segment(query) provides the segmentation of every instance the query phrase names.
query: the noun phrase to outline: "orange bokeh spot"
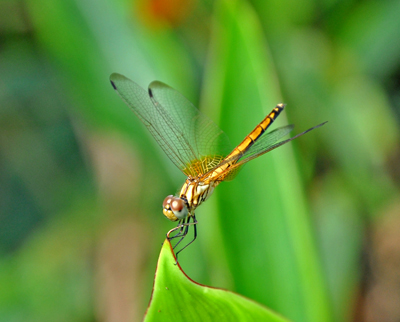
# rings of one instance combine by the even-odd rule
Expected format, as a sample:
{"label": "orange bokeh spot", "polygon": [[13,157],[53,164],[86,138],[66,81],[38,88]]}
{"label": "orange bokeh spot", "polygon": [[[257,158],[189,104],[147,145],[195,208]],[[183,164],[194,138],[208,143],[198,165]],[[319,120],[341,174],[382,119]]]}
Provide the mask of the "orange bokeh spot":
{"label": "orange bokeh spot", "polygon": [[193,4],[194,0],[141,0],[139,4],[138,12],[140,16],[145,22],[147,24],[153,27],[162,27],[163,25],[167,25],[174,26],[179,25],[182,20],[187,16],[191,9]]}

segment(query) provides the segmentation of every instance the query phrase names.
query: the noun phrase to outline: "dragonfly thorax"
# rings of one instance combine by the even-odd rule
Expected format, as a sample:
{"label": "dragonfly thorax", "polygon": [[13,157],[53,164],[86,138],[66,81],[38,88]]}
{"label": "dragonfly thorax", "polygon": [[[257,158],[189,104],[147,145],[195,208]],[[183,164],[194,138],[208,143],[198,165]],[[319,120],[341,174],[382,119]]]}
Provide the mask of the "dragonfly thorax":
{"label": "dragonfly thorax", "polygon": [[205,184],[196,178],[189,177],[185,182],[180,192],[179,197],[176,197],[171,195],[166,197],[163,203],[163,214],[169,219],[173,221],[181,220],[189,216],[194,215],[194,210],[203,202],[208,199],[212,193],[215,187],[218,183],[209,184]]}

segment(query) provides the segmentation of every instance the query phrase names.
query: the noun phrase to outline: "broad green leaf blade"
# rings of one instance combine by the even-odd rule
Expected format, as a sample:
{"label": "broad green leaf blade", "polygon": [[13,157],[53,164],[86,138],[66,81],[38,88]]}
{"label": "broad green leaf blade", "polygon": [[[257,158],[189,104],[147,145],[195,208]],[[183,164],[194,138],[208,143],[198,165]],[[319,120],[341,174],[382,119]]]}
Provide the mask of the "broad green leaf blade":
{"label": "broad green leaf blade", "polygon": [[210,287],[199,284],[190,279],[182,270],[179,264],[175,264],[176,260],[172,250],[171,245],[167,239],[163,245],[158,262],[152,297],[145,317],[144,321],[249,321],[289,321],[259,304],[240,295],[224,290]]}
{"label": "broad green leaf blade", "polygon": [[[219,198],[214,209],[207,208],[210,204],[206,202],[198,212],[198,218],[205,227],[206,238],[199,238],[204,244],[204,251],[210,253],[217,249],[221,254],[207,267],[212,275],[221,265],[221,257],[225,262],[232,282],[230,288],[254,299],[296,321],[312,322],[333,321],[329,296],[312,226],[310,222],[310,210],[305,192],[303,169],[299,167],[294,152],[288,144],[249,163],[243,171],[231,182],[217,188],[214,197]],[[280,76],[274,66],[274,60],[268,50],[268,42],[264,35],[258,15],[246,0],[225,0],[215,2],[215,21],[204,85],[202,105],[209,115],[219,113],[219,125],[228,135],[235,146],[278,102],[288,103],[282,96],[279,86]],[[294,111],[297,107],[289,103],[273,126],[286,125],[285,114]],[[300,143],[315,138],[315,132],[294,141]],[[307,128],[305,124],[297,123],[294,135]],[[217,233],[221,243],[215,247]],[[314,115],[318,109],[313,109],[309,114]],[[253,276],[261,277],[253,280]],[[246,237],[243,243],[244,231]]]}

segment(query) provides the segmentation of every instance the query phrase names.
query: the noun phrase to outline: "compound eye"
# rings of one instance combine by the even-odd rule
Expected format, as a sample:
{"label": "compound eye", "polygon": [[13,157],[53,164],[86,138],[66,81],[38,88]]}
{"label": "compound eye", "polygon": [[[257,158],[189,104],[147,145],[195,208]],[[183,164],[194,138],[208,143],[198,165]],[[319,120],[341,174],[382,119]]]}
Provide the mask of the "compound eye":
{"label": "compound eye", "polygon": [[179,198],[173,197],[171,201],[170,200],[170,205],[171,209],[176,217],[179,219],[184,219],[187,215],[188,211],[185,203],[184,200],[183,200]]}
{"label": "compound eye", "polygon": [[163,208],[165,208],[169,205],[171,204],[171,200],[175,197],[172,195],[170,195],[166,197],[163,202]]}
{"label": "compound eye", "polygon": [[171,203],[171,208],[174,212],[176,211],[181,212],[184,207],[185,206],[183,200],[179,198],[173,198],[172,202]]}

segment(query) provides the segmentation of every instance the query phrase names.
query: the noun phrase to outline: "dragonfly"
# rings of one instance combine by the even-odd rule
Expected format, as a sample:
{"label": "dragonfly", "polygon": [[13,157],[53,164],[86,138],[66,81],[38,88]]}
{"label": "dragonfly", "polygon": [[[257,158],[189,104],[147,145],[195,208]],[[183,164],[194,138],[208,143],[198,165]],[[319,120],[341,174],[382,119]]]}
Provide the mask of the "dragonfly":
{"label": "dragonfly", "polygon": [[147,91],[131,80],[121,74],[113,73],[110,77],[111,84],[125,103],[129,106],[149,131],[161,148],[169,158],[183,173],[187,178],[177,196],[170,195],[165,198],[162,205],[164,215],[171,221],[178,221],[178,225],[167,233],[168,240],[179,238],[173,249],[181,242],[188,233],[190,225],[194,227],[194,235],[192,240],[176,253],[177,255],[197,238],[197,221],[194,210],[210,197],[216,187],[223,181],[229,181],[233,179],[244,164],[297,138],[312,130],[325,124],[325,122],[315,126],[291,138],[279,141],[293,130],[294,125],[287,125],[266,133],[266,131],[283,110],[285,105],[279,104],[247,135],[241,143],[232,149],[227,135],[210,119],[196,108],[192,103],[176,90],[159,81],[153,81],[149,86]]}

